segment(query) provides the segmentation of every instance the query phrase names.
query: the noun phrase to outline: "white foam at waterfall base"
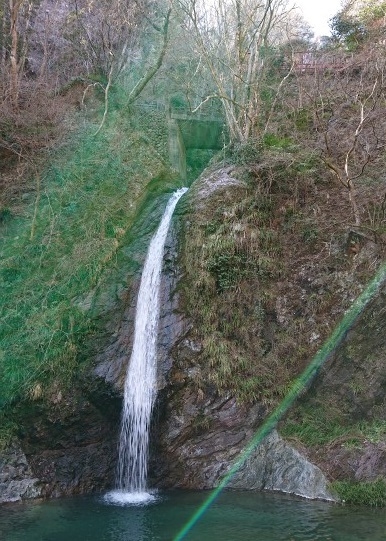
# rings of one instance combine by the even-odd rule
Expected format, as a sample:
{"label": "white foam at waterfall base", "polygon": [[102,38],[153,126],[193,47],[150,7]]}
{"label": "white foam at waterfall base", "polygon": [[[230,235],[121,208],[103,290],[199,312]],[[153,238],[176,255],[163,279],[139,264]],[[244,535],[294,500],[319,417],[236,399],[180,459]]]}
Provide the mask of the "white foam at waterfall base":
{"label": "white foam at waterfall base", "polygon": [[127,492],[119,490],[114,490],[116,491],[111,491],[105,495],[103,499],[108,504],[125,506],[128,505],[146,505],[150,503],[154,503],[158,499],[156,493],[148,492]]}
{"label": "white foam at waterfall base", "polygon": [[125,382],[117,474],[117,490],[111,492],[106,495],[106,501],[120,505],[135,504],[141,504],[152,501],[152,494],[146,490],[150,422],[152,410],[156,394],[156,369],[157,339],[160,308],[159,295],[164,247],[173,212],[178,201],[188,188],[182,188],[174,193],[169,200],[158,228],[150,243],[142,274],[136,309],[133,347]]}

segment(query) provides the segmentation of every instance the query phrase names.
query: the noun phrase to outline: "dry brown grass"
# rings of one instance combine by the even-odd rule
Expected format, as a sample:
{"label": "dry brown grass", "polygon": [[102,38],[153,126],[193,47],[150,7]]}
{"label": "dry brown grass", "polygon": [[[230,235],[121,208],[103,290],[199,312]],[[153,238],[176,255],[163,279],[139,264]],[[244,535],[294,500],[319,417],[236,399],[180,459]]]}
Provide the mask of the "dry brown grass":
{"label": "dry brown grass", "polygon": [[18,202],[23,193],[36,191],[36,183],[42,167],[47,161],[48,155],[51,150],[56,149],[66,140],[75,127],[74,113],[79,104],[82,90],[78,87],[71,88],[65,95],[55,94],[54,85],[31,80],[26,80],[21,84],[19,105],[17,109],[13,108],[5,93],[0,92],[3,98],[0,102],[0,201],[3,208],[10,205],[17,210]]}
{"label": "dry brown grass", "polygon": [[[241,401],[261,401],[272,405],[284,396],[292,381],[304,368],[333,329],[335,324],[359,293],[384,256],[384,248],[381,242],[374,242],[374,234],[353,233],[350,204],[340,188],[326,172],[323,163],[299,149],[288,152],[265,150],[260,161],[239,167],[232,174],[247,181],[245,186],[220,190],[207,199],[205,206],[199,205],[189,214],[183,253],[184,275],[183,298],[188,314],[194,323],[193,334],[204,343],[200,361],[202,381],[214,384],[219,392],[231,392]],[[367,210],[375,203],[374,192],[365,185],[360,189],[364,224]]]}

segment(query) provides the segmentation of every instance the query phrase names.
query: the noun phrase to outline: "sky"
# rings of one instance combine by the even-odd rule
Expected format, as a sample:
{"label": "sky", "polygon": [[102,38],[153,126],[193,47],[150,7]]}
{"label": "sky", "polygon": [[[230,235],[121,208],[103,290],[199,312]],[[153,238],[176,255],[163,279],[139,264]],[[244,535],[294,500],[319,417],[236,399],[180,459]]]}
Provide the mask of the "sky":
{"label": "sky", "polygon": [[340,10],[341,4],[341,0],[294,0],[296,4],[301,10],[303,12],[303,16],[313,29],[315,36],[330,35],[330,30],[328,24],[328,20]]}

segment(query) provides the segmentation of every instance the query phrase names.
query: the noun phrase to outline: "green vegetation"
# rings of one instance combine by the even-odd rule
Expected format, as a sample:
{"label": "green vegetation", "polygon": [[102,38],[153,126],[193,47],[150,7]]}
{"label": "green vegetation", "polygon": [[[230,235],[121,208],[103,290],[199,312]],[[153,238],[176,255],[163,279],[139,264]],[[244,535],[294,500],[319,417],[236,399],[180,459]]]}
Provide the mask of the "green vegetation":
{"label": "green vegetation", "polygon": [[[103,323],[103,295],[112,303],[117,297],[117,284],[114,279],[124,283],[126,277],[117,275],[118,267],[120,273],[134,274],[139,267],[138,254],[135,258],[128,248],[134,244],[141,258],[146,250],[146,238],[156,226],[162,207],[162,194],[172,191],[177,183],[158,154],[140,133],[132,128],[135,122],[120,112],[110,113],[108,122],[97,137],[90,135],[95,131],[92,126],[87,126],[75,136],[70,144],[58,150],[50,166],[37,178],[35,188],[15,215],[4,211],[1,225],[0,326],[1,349],[0,358],[0,405],[4,406],[16,399],[30,399],[35,400],[49,396],[53,389],[68,387],[89,365],[92,358],[92,344],[94,335]],[[142,246],[131,226],[147,220],[142,232]]]}
{"label": "green vegetation", "polygon": [[289,418],[283,425],[280,431],[283,436],[289,438],[294,438],[300,442],[308,446],[315,446],[334,443],[334,441],[338,441],[347,446],[360,446],[365,441],[376,443],[383,441],[386,437],[386,422],[381,420],[367,421],[354,421],[347,415],[342,414],[337,405],[330,404],[323,406],[319,404],[318,408],[305,406],[297,409],[297,414],[296,418]]}
{"label": "green vegetation", "polygon": [[374,507],[386,507],[386,481],[383,479],[379,479],[372,482],[360,482],[340,481],[336,481],[331,484],[332,489],[336,492],[342,501],[349,504],[373,506]]}
{"label": "green vegetation", "polygon": [[11,441],[17,429],[17,424],[8,418],[0,412],[0,452],[8,446]]}
{"label": "green vegetation", "polygon": [[[247,399],[255,398],[266,387],[264,375],[255,374],[254,359],[248,346],[251,329],[247,329],[250,318],[254,319],[255,330],[261,325],[253,309],[246,306],[244,296],[265,276],[278,275],[279,269],[273,262],[273,254],[280,252],[280,244],[276,232],[269,228],[269,201],[258,200],[246,188],[241,188],[231,201],[222,194],[220,207],[211,209],[208,221],[200,217],[195,216],[186,234],[184,253],[184,262],[188,273],[183,285],[183,294],[190,314],[194,317],[203,340],[206,360],[202,363],[207,367],[204,378],[208,377],[219,389],[232,389],[240,398]],[[262,226],[257,235],[257,224]],[[246,322],[246,311],[251,312],[248,317]],[[252,377],[256,385],[251,385]],[[198,269],[196,261],[200,261]]]}

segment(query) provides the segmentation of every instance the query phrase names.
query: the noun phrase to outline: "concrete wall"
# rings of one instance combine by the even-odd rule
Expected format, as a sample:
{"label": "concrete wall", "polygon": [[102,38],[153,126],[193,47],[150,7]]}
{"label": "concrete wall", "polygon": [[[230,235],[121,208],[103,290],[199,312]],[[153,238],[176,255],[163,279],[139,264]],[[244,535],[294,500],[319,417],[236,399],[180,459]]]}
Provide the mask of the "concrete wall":
{"label": "concrete wall", "polygon": [[186,180],[187,175],[186,156],[186,149],[210,149],[219,150],[223,148],[224,140],[224,125],[222,121],[212,119],[208,120],[196,119],[192,118],[187,115],[170,115],[168,119],[169,147],[169,156],[170,162],[173,168],[180,173],[182,180]]}
{"label": "concrete wall", "polygon": [[172,168],[179,172],[182,180],[186,180],[187,176],[186,156],[186,152],[184,143],[180,128],[177,120],[168,117],[169,148],[169,157]]}

